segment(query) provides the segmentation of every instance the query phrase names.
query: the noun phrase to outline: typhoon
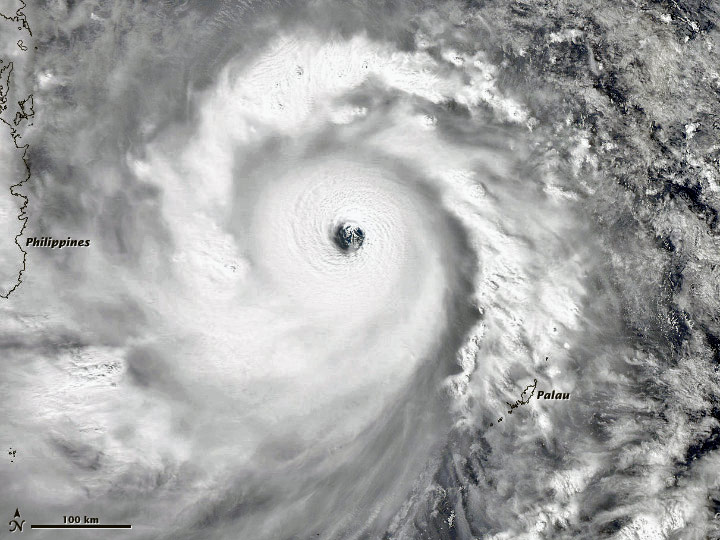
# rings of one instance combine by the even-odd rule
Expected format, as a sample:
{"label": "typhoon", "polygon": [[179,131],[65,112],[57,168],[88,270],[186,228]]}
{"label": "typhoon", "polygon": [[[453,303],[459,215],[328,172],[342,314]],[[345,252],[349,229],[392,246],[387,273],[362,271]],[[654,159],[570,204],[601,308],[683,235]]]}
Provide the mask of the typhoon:
{"label": "typhoon", "polygon": [[[21,187],[27,197],[26,266],[16,291],[0,305],[2,443],[19,453],[0,470],[2,510],[19,508],[36,523],[52,523],[68,513],[99,517],[99,523],[132,523],[132,532],[104,531],[108,538],[233,540],[392,539],[717,538],[720,534],[718,362],[720,358],[720,244],[717,227],[720,75],[712,58],[720,42],[716,10],[663,3],[624,7],[607,3],[479,2],[76,2],[53,0],[26,7],[34,48],[18,52],[14,38],[3,45],[7,58],[30,55],[14,77],[33,92],[37,117],[24,135],[31,178]],[[43,249],[39,238],[85,238],[82,249]],[[18,154],[3,148],[8,176],[22,170]],[[10,250],[0,258],[17,275]]]}

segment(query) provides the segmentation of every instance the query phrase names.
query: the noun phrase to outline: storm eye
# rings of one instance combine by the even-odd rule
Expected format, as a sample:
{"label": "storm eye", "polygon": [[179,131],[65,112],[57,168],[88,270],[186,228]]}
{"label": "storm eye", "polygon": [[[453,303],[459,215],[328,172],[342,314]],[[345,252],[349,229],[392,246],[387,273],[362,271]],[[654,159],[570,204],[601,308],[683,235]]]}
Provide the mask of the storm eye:
{"label": "storm eye", "polygon": [[344,251],[357,251],[363,244],[365,237],[364,231],[357,225],[349,223],[344,223],[338,227],[335,233],[335,242],[340,249]]}

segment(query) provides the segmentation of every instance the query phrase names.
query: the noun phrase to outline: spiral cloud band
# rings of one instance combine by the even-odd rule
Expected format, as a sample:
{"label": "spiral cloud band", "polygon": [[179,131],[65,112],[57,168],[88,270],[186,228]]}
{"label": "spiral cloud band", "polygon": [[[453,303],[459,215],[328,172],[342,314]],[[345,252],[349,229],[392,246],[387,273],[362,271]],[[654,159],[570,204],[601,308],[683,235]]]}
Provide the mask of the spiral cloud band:
{"label": "spiral cloud band", "polygon": [[[331,49],[296,37],[273,43],[248,72],[234,68],[220,75],[221,84],[202,95],[197,132],[171,151],[161,143],[150,146],[145,159],[132,162],[139,178],[156,182],[160,170],[167,195],[163,209],[169,229],[176,233],[173,272],[181,284],[172,290],[190,291],[164,319],[174,321],[182,335],[201,333],[202,348],[193,342],[194,357],[183,371],[201,380],[202,394],[222,392],[233,411],[243,410],[248,419],[239,426],[245,445],[232,441],[233,452],[252,461],[259,451],[276,457],[279,467],[302,461],[326,445],[337,446],[350,455],[374,439],[391,437],[399,430],[410,431],[396,440],[397,450],[426,457],[428,436],[407,424],[407,408],[421,409],[414,394],[422,384],[431,397],[455,364],[454,346],[480,316],[470,300],[479,263],[468,241],[461,220],[443,205],[444,166],[432,152],[424,160],[387,153],[386,148],[400,144],[404,120],[427,124],[426,116],[402,103],[392,106],[396,126],[366,110],[354,108],[354,121],[341,114],[352,105],[342,99],[374,76],[389,61],[367,38],[337,43]],[[347,222],[361,226],[366,239],[358,251],[346,253],[332,240],[336,229]],[[326,492],[302,506],[293,502],[302,513],[326,513],[336,504]],[[382,480],[398,496],[410,487],[389,464]],[[443,147],[430,125],[414,141],[415,148]],[[336,471],[337,464],[321,465],[322,474],[337,474],[343,485],[360,480],[357,471]],[[268,517],[246,520],[246,535],[269,526]],[[456,155],[456,168],[470,167],[479,157]],[[274,72],[283,74],[280,83],[262,78]],[[288,104],[287,114],[282,104],[300,96],[306,104]],[[272,518],[277,527],[289,527],[284,519]],[[425,403],[427,415],[434,408],[432,397]],[[377,419],[390,413],[387,427]],[[374,454],[375,467],[387,459]],[[208,245],[223,247],[209,254]],[[357,497],[369,497],[360,488]]]}
{"label": "spiral cloud band", "polygon": [[[32,179],[28,184],[27,269],[11,302],[1,304],[3,443],[27,455],[3,475],[2,507],[22,508],[48,523],[72,511],[114,523],[132,522],[134,538],[280,539],[549,538],[702,538],[717,533],[713,517],[720,495],[716,477],[718,324],[717,315],[717,160],[712,162],[713,66],[706,61],[707,47],[719,45],[709,25],[684,41],[660,11],[627,21],[616,5],[559,6],[556,20],[542,4],[253,2],[113,3],[46,2],[26,8],[38,47],[19,73],[33,90],[39,114],[27,133]],[[688,110],[661,73],[680,80],[705,70],[712,74],[691,92],[708,110]],[[41,238],[84,239],[83,248],[41,249]],[[651,36],[637,52],[623,46],[639,29]],[[705,14],[672,16],[674,26]],[[598,13],[611,13],[618,35]],[[11,244],[1,260],[18,256]]]}

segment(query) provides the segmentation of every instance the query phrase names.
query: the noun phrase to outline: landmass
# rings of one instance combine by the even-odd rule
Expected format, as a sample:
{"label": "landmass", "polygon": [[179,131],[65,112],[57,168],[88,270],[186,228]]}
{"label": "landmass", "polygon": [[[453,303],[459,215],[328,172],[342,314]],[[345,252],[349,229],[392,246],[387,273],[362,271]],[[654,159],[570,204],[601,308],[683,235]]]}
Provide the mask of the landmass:
{"label": "landmass", "polygon": [[[18,99],[18,94],[23,90],[15,83],[17,55],[10,55],[10,47],[18,47],[23,55],[27,54],[28,47],[22,39],[16,39],[7,33],[7,38],[0,43],[2,54],[5,58],[0,58],[0,129],[0,148],[2,178],[10,178],[10,185],[3,188],[9,190],[10,198],[0,198],[0,298],[6,299],[21,285],[27,262],[27,254],[20,241],[28,222],[27,211],[29,200],[20,190],[25,183],[30,180],[31,174],[28,155],[30,146],[22,141],[25,128],[31,126],[35,114],[33,94]],[[32,31],[24,11],[26,3],[21,0],[14,13],[0,12],[0,27],[14,25],[20,33],[32,37]],[[17,107],[11,105],[16,99]],[[16,57],[11,61],[7,58],[11,56]],[[19,261],[17,255],[19,249],[20,255]]]}
{"label": "landmass", "polygon": [[[513,410],[519,406],[528,404],[530,400],[533,396],[537,385],[537,379],[534,379],[533,383],[527,386],[522,392],[519,399],[512,403],[507,403],[510,408],[507,412],[508,414],[512,414]],[[498,424],[503,421],[503,417],[500,417],[497,421]],[[495,423],[490,423],[491,428]]]}

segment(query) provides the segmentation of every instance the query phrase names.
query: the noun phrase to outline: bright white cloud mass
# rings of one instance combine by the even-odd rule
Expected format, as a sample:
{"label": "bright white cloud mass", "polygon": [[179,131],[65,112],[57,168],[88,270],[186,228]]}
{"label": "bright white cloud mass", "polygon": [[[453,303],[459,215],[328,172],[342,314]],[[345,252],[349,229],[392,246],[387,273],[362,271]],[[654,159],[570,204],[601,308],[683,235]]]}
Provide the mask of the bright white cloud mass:
{"label": "bright white cloud mass", "polygon": [[[4,294],[13,286],[27,251],[19,287],[0,304],[2,443],[18,453],[0,467],[2,510],[10,517],[17,506],[32,523],[59,523],[63,515],[99,516],[100,523],[132,523],[132,532],[105,530],[102,537],[188,539],[389,539],[714,538],[720,533],[718,374],[720,355],[718,202],[718,90],[716,8],[655,4],[642,8],[603,3],[243,2],[76,2],[52,0],[25,7],[32,35],[18,21],[13,2],[1,2],[3,59],[14,64],[12,97],[33,94],[36,115],[22,124],[22,148],[13,145],[12,123],[5,122],[0,154],[6,196],[0,197],[0,257]],[[24,172],[23,152],[32,173],[19,189],[27,198],[27,226],[15,245],[21,199],[8,191]],[[27,238],[69,239],[63,249],[35,245]],[[90,239],[88,246],[70,247],[70,239]]]}

